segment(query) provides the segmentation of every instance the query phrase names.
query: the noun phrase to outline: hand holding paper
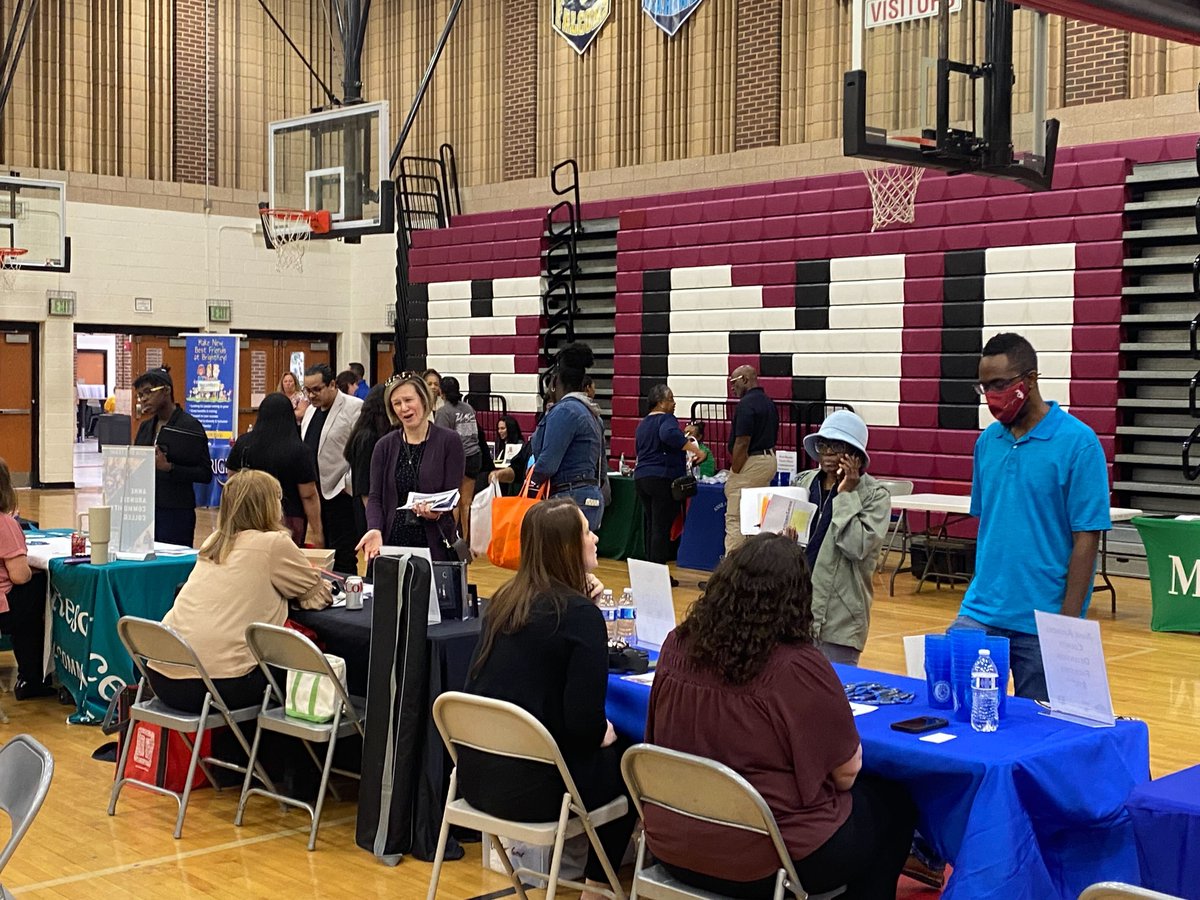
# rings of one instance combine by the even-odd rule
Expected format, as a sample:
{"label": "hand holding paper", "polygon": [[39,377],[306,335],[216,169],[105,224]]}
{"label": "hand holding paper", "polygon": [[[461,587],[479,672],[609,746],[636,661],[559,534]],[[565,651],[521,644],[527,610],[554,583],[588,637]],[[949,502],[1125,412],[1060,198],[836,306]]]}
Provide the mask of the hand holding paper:
{"label": "hand holding paper", "polygon": [[441,513],[453,511],[457,506],[459,498],[459,492],[456,488],[452,490],[438,493],[411,492],[405,504],[396,508],[400,510],[414,510],[417,504],[425,504],[431,511]]}

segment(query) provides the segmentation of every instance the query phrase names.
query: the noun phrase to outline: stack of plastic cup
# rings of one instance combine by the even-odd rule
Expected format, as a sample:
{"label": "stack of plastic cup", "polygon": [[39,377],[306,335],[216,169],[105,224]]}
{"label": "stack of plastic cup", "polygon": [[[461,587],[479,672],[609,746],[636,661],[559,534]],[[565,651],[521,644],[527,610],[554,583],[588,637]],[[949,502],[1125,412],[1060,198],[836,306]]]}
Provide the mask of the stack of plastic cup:
{"label": "stack of plastic cup", "polygon": [[981,629],[957,627],[950,629],[947,633],[950,639],[951,655],[951,681],[954,703],[954,718],[960,721],[970,721],[971,709],[971,672],[981,650],[988,646],[986,632]]}
{"label": "stack of plastic cup", "polygon": [[925,655],[924,659],[929,707],[936,709],[953,709],[953,697],[951,685],[951,673],[950,640],[948,636],[939,634],[926,634],[925,639]]}
{"label": "stack of plastic cup", "polygon": [[1006,701],[1008,689],[1010,665],[1010,643],[1008,638],[995,636],[987,636],[986,644],[998,673],[999,700],[998,704],[999,718],[1003,720],[1006,713]]}

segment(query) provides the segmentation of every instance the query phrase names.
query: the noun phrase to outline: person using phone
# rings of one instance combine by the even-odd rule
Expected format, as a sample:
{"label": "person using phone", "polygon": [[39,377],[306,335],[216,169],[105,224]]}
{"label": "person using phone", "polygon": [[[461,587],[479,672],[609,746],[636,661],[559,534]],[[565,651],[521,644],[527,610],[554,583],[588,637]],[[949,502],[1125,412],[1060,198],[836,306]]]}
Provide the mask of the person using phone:
{"label": "person using phone", "polygon": [[147,419],[139,426],[134,445],[155,447],[155,541],[193,547],[196,525],[194,484],[210,484],[212,477],[212,467],[206,431],[200,422],[177,405],[173,393],[173,383],[167,367],[149,369],[134,381],[138,415]]}
{"label": "person using phone", "polygon": [[889,524],[891,507],[889,491],[865,472],[870,460],[867,451],[868,429],[862,418],[849,410],[836,410],[827,417],[817,432],[804,437],[804,450],[820,467],[799,474],[796,483],[809,490],[809,501],[816,505],[805,552],[812,572],[814,634],[823,653],[833,662],[857,665],[868,635],[873,589],[872,580]]}

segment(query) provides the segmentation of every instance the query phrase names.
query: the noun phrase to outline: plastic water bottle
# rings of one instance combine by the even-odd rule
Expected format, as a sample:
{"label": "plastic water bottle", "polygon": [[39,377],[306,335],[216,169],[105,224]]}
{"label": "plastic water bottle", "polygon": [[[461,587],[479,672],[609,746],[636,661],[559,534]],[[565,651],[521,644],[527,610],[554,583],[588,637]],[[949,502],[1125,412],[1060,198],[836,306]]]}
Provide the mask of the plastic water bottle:
{"label": "plastic water bottle", "polygon": [[636,606],[631,588],[625,588],[617,610],[617,635],[619,639],[629,643],[636,642],[637,633],[636,624]]}
{"label": "plastic water bottle", "polygon": [[619,475],[627,476],[630,471],[625,459],[625,455],[622,453],[619,458],[618,471]]}
{"label": "plastic water bottle", "polygon": [[976,732],[995,732],[998,728],[999,717],[998,704],[998,672],[988,649],[981,649],[977,660],[972,668],[971,679],[972,692],[971,725]]}
{"label": "plastic water bottle", "polygon": [[605,621],[608,639],[611,641],[617,639],[617,605],[614,599],[612,590],[606,588],[602,593],[599,605]]}

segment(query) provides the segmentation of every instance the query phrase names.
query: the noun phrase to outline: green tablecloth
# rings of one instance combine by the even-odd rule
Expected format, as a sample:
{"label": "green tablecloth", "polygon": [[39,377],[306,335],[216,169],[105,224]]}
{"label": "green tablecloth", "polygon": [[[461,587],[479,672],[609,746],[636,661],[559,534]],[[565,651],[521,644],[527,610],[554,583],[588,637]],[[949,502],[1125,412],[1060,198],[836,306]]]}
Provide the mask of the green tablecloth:
{"label": "green tablecloth", "polygon": [[144,562],[113,562],[100,567],[87,564],[67,565],[62,558],[51,559],[49,565],[52,618],[52,651],[56,676],[75,698],[77,708],[68,721],[95,725],[101,721],[111,698],[127,684],[134,683],[135,669],[116,632],[117,620],[127,614],[160,621],[172,606],[178,585],[185,581],[195,564],[195,556],[160,558]]}
{"label": "green tablecloth", "polygon": [[1155,631],[1200,632],[1200,526],[1200,522],[1142,516],[1132,520],[1140,535],[1146,550],[1151,586],[1151,629]]}
{"label": "green tablecloth", "polygon": [[609,475],[612,494],[612,501],[605,510],[598,536],[599,540],[597,552],[600,557],[618,560],[629,558],[645,558],[643,508],[635,491],[633,479],[627,476]]}

